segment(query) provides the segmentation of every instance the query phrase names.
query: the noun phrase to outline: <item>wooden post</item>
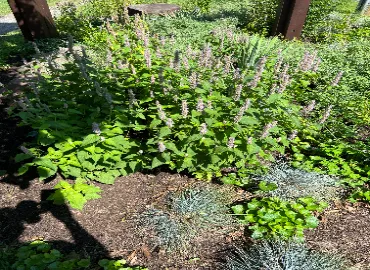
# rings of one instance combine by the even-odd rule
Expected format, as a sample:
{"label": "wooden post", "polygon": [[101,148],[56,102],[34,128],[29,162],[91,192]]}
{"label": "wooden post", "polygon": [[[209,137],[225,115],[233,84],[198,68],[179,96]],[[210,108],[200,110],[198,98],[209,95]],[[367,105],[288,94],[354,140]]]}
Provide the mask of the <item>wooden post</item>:
{"label": "wooden post", "polygon": [[281,1],[278,9],[276,21],[273,31],[273,34],[276,35],[282,34],[286,39],[290,40],[295,39],[299,39],[305,23],[311,0],[279,0]]}
{"label": "wooden post", "polygon": [[358,5],[357,7],[357,11],[362,13],[365,12],[370,5],[370,0],[360,0]]}
{"label": "wooden post", "polygon": [[11,9],[17,21],[19,27],[25,39],[31,41],[35,39],[44,38],[52,38],[57,36],[57,32],[56,27],[46,0],[8,0]]}

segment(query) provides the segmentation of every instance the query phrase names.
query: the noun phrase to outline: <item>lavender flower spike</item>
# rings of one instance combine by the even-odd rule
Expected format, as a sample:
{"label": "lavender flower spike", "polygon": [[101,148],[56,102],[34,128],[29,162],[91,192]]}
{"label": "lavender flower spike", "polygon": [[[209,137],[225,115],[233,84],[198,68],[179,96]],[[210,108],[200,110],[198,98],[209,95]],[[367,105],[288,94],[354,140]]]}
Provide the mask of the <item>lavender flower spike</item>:
{"label": "lavender flower spike", "polygon": [[97,134],[98,135],[102,134],[101,133],[101,131],[98,123],[94,122],[93,124],[92,122],[92,129],[93,133]]}
{"label": "lavender flower spike", "polygon": [[314,110],[316,103],[315,99],[314,101],[313,99],[309,104],[302,109],[302,111],[303,115],[307,116],[308,114]]}
{"label": "lavender flower spike", "polygon": [[202,98],[199,98],[196,108],[198,112],[203,112],[205,108],[205,105]]}
{"label": "lavender flower spike", "polygon": [[325,111],[325,112],[322,118],[319,123],[322,124],[324,124],[326,122],[330,115],[333,105],[330,105]]}
{"label": "lavender flower spike", "polygon": [[229,139],[227,145],[228,148],[235,148],[235,138],[233,137],[229,137]]}
{"label": "lavender flower spike", "polygon": [[159,142],[158,145],[158,149],[160,153],[163,153],[166,149],[166,147],[163,142]]}
{"label": "lavender flower spike", "polygon": [[332,86],[337,86],[342,77],[344,73],[343,71],[340,71],[335,78],[332,83]]}
{"label": "lavender flower spike", "polygon": [[206,134],[208,130],[207,129],[207,124],[205,123],[203,123],[199,126],[201,126],[200,134],[203,135],[205,135]]}
{"label": "lavender flower spike", "polygon": [[166,124],[169,128],[173,128],[174,124],[173,120],[170,118],[168,118],[166,122]]}
{"label": "lavender flower spike", "polygon": [[188,107],[187,102],[186,100],[182,100],[182,115],[185,119],[188,115],[189,111]]}
{"label": "lavender flower spike", "polygon": [[243,86],[244,85],[240,84],[236,86],[234,97],[234,100],[237,101],[239,100],[242,92]]}
{"label": "lavender flower spike", "polygon": [[245,111],[248,110],[249,107],[251,102],[250,103],[250,99],[247,99],[243,106],[240,109],[238,113],[235,117],[234,119],[234,123],[239,123],[244,114]]}
{"label": "lavender flower spike", "polygon": [[257,71],[254,77],[254,78],[249,84],[250,87],[253,88],[257,87],[258,83],[261,79],[267,60],[267,57],[265,56],[261,58],[257,66]]}
{"label": "lavender flower spike", "polygon": [[160,101],[156,101],[156,104],[159,117],[162,121],[166,120],[166,116],[164,111],[163,110],[163,109],[160,103],[158,102]]}
{"label": "lavender flower spike", "polygon": [[278,122],[277,121],[273,121],[272,123],[267,124],[264,128],[263,132],[261,136],[261,138],[266,138],[269,134],[270,130],[277,125]]}

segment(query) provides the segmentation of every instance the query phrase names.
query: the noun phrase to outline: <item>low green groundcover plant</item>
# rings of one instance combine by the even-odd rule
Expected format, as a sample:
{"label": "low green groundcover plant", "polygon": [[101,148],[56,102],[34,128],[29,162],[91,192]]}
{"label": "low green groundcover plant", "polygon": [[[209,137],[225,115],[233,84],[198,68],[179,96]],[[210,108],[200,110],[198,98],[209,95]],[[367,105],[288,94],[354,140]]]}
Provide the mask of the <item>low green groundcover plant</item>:
{"label": "low green groundcover plant", "polygon": [[305,245],[297,243],[278,240],[264,240],[252,246],[244,249],[238,248],[228,254],[223,269],[228,270],[258,270],[262,269],[277,270],[345,270],[345,260],[336,254],[327,254],[308,249]]}
{"label": "low green groundcover plant", "polygon": [[248,228],[253,232],[252,237],[257,239],[262,238],[266,238],[277,237],[285,239],[293,238],[300,241],[304,241],[304,230],[307,229],[317,228],[319,221],[312,213],[323,211],[327,206],[327,204],[322,202],[318,203],[313,198],[301,198],[296,201],[284,201],[277,198],[270,198],[255,198],[245,204],[239,204],[232,207],[233,211],[242,223],[248,225]]}
{"label": "low green groundcover plant", "polygon": [[129,267],[124,260],[100,260],[98,264],[99,268],[96,266],[91,264],[89,259],[82,259],[77,256],[72,257],[66,256],[56,249],[53,249],[51,245],[42,241],[36,241],[18,248],[12,248],[6,247],[0,248],[0,266],[2,270],[9,270],[13,269],[20,270],[65,270],[88,269],[121,270],[144,270],[147,268],[137,267]]}

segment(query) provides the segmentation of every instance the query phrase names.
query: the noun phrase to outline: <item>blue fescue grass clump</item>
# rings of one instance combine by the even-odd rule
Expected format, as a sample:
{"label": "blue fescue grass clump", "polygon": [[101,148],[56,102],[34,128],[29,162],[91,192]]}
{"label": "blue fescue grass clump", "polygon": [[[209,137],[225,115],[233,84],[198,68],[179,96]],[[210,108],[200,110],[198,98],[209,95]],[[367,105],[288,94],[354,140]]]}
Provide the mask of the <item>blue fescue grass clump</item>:
{"label": "blue fescue grass clump", "polygon": [[274,270],[340,270],[344,269],[345,261],[339,256],[332,254],[327,254],[310,250],[305,245],[292,242],[286,242],[279,240],[265,240],[246,249],[237,248],[232,252],[228,254],[223,269],[228,270],[259,270],[263,269]]}
{"label": "blue fescue grass clump", "polygon": [[262,181],[275,184],[277,188],[275,190],[267,192],[269,196],[277,197],[284,200],[296,199],[304,197],[311,197],[319,201],[325,201],[327,202],[337,198],[340,196],[340,190],[338,186],[339,179],[334,177],[314,172],[309,172],[291,167],[287,164],[283,162],[278,162],[271,166],[268,173],[264,175],[254,177],[258,181]]}
{"label": "blue fescue grass clump", "polygon": [[165,206],[161,209],[151,209],[143,214],[143,226],[151,228],[155,234],[156,238],[156,245],[164,247],[168,250],[177,250],[185,248],[188,246],[192,238],[199,236],[204,232],[210,232],[224,228],[233,224],[233,219],[227,206],[228,200],[226,193],[215,189],[202,186],[204,187],[192,187],[181,191],[168,194],[165,202]]}

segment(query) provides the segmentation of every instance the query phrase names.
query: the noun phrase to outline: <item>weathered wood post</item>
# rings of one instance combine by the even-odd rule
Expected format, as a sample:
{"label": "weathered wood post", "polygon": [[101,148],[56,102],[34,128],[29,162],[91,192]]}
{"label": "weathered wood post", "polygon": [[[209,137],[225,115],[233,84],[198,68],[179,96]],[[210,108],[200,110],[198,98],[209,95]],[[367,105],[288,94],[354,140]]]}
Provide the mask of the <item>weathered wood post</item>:
{"label": "weathered wood post", "polygon": [[273,34],[276,35],[282,34],[286,39],[291,40],[295,38],[299,39],[305,23],[311,0],[280,0],[279,9],[278,7],[276,22],[273,30]]}
{"label": "weathered wood post", "polygon": [[359,0],[359,3],[357,7],[357,11],[362,13],[366,11],[370,6],[370,0]]}
{"label": "weathered wood post", "polygon": [[46,0],[8,0],[11,9],[17,21],[19,27],[25,39],[32,41],[32,40],[42,38],[52,38],[57,36],[57,32],[54,21],[51,14],[49,7]]}

